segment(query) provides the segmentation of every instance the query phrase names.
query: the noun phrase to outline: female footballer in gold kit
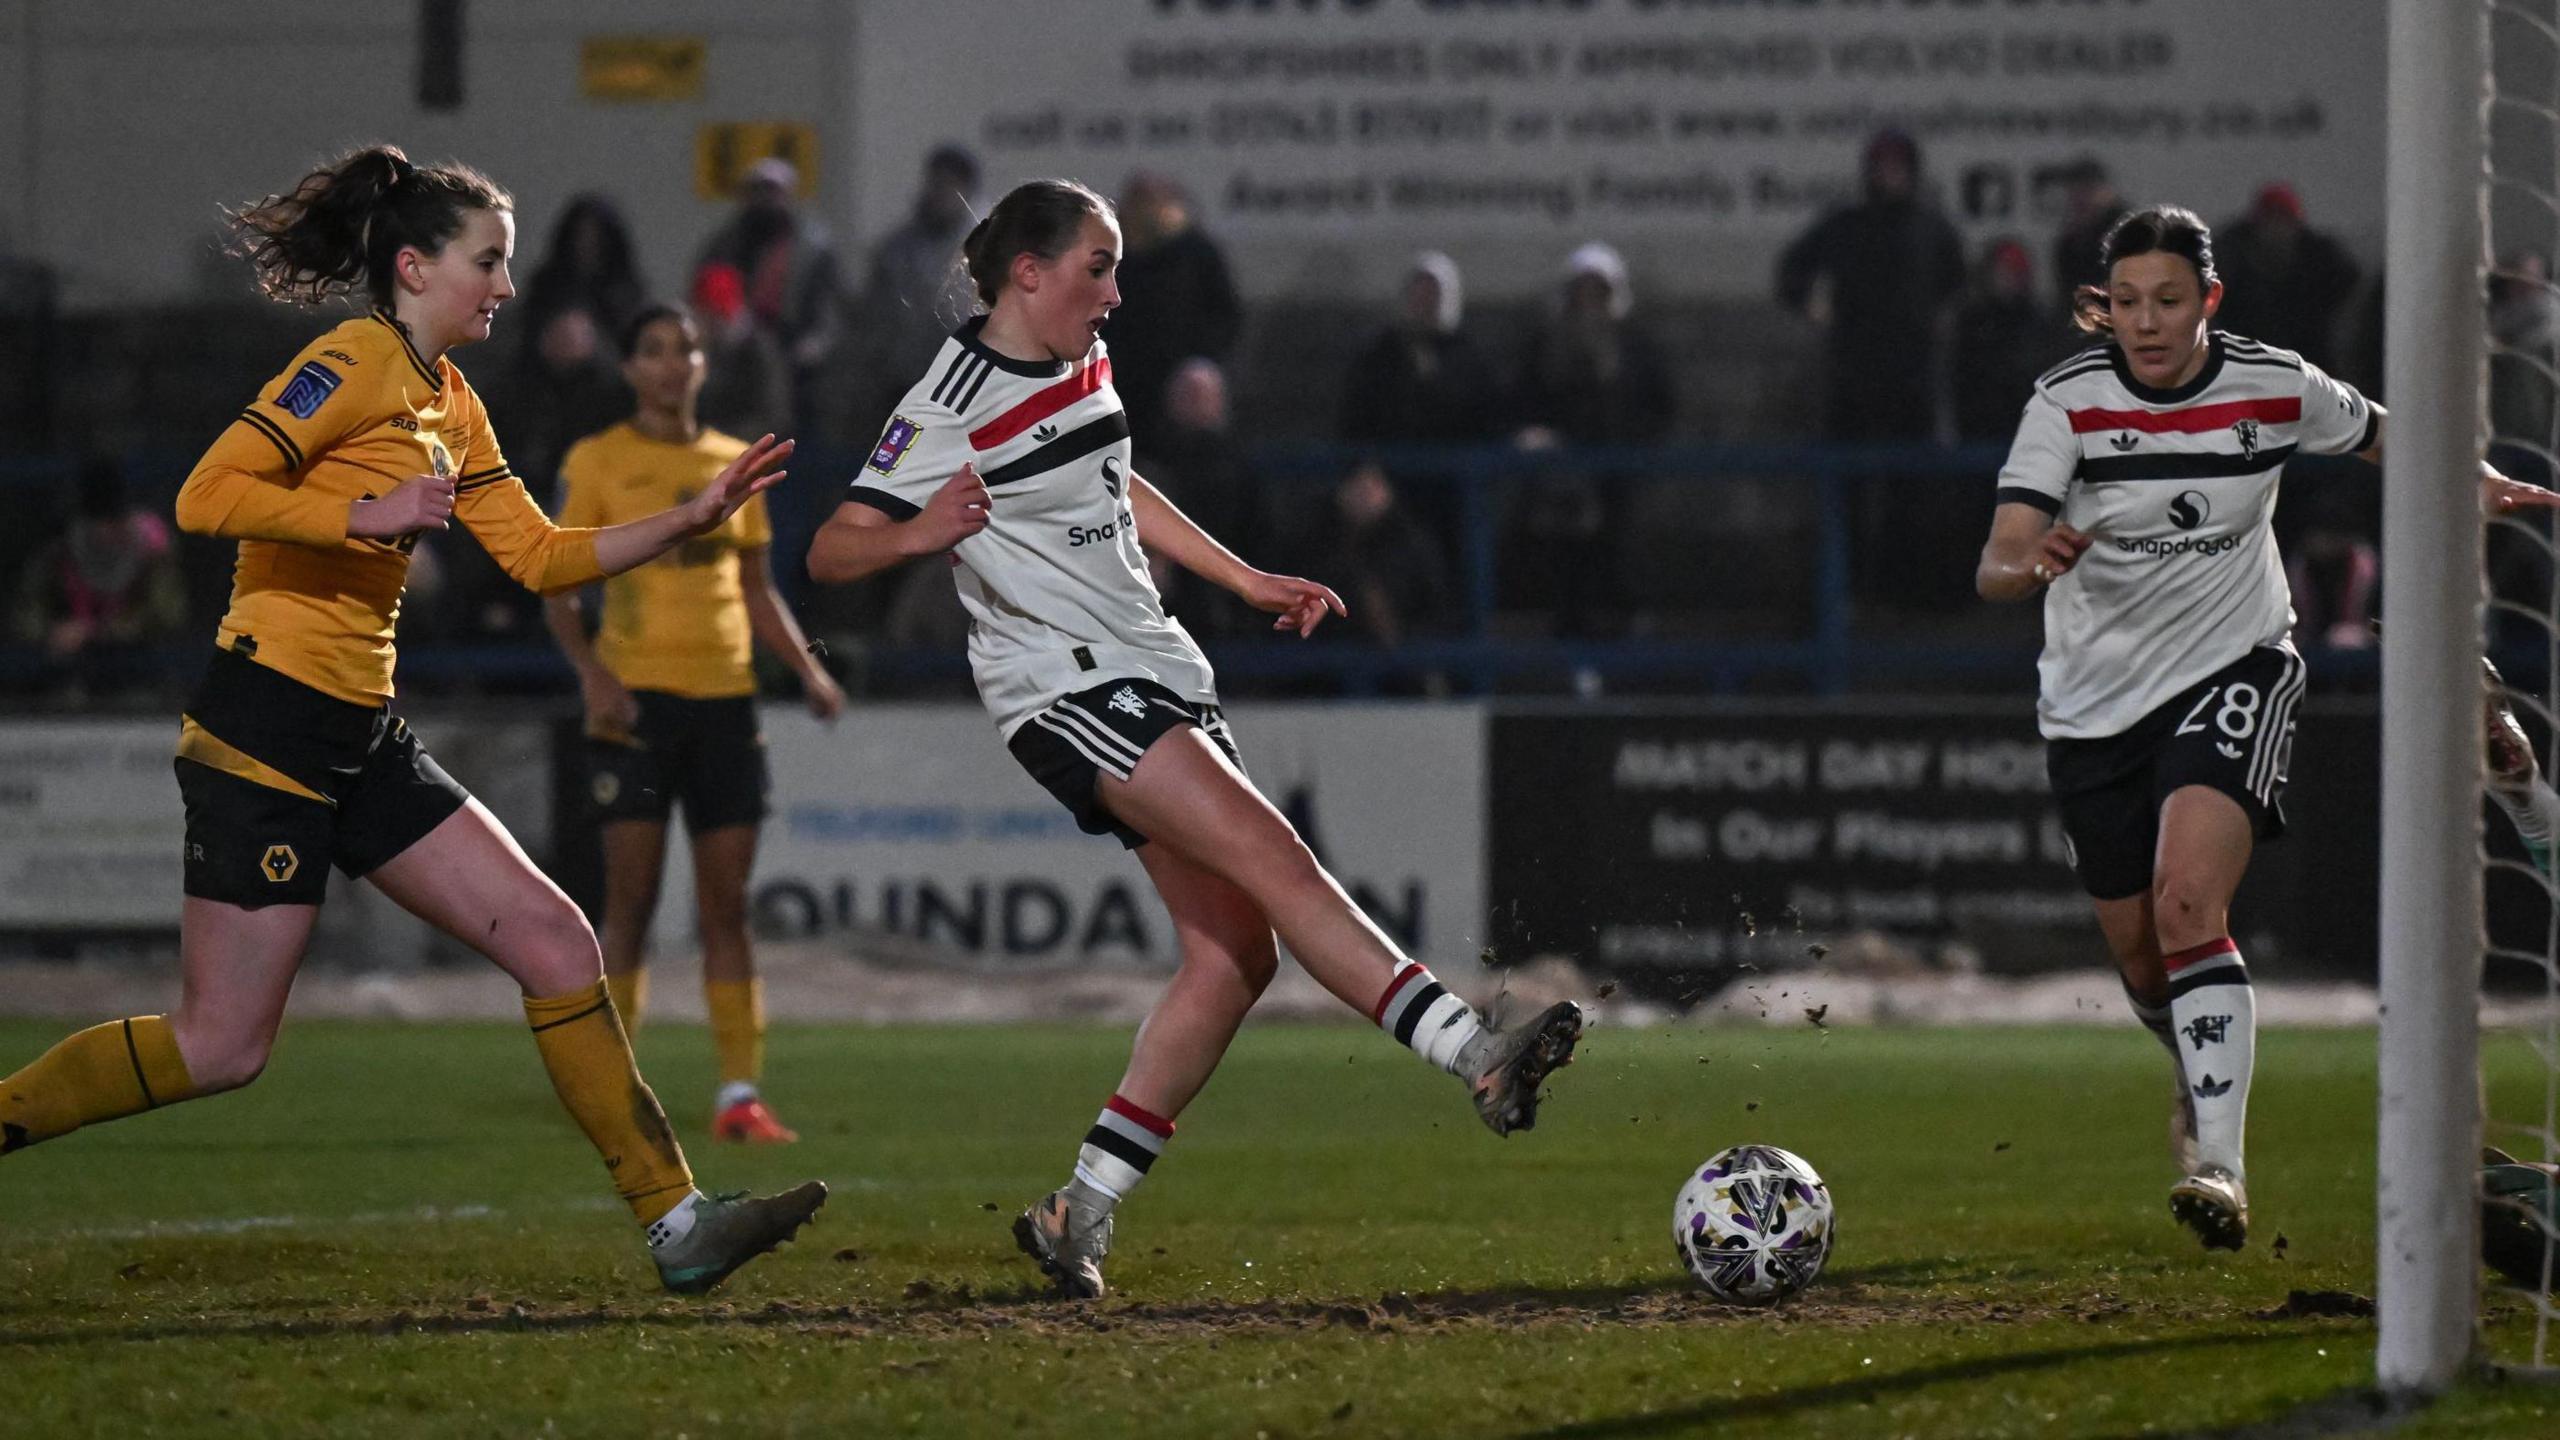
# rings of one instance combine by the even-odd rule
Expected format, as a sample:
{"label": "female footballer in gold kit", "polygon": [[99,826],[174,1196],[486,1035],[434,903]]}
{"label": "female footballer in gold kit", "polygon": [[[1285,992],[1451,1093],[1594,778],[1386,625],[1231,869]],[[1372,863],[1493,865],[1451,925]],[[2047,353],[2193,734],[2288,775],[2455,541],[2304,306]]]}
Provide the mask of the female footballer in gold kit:
{"label": "female footballer in gold kit", "polygon": [[[812,713],[832,721],[845,701],[774,591],[768,560],[771,532],[761,498],[752,498],[722,525],[606,582],[599,631],[591,640],[571,594],[546,598],[548,626],[579,673],[585,706],[590,796],[603,820],[605,911],[602,930],[606,977],[627,1026],[637,1027],[646,999],[647,932],[656,909],[671,807],[684,809],[692,855],[706,1003],[721,1072],[711,1133],[719,1140],[772,1144],[796,1139],[761,1098],[763,1003],[747,930],[747,889],[771,782],[756,713],[752,649],[758,642],[795,671]],[[640,311],[626,329],[624,374],[639,402],[633,418],[579,442],[563,461],[562,522],[574,526],[608,526],[689,501],[749,448],[745,442],[703,427],[695,409],[708,372],[701,336],[685,312],[661,304]]]}
{"label": "female footballer in gold kit", "polygon": [[757,441],[685,503],[610,529],[562,529],[546,518],[508,468],[479,400],[446,352],[486,338],[512,287],[514,220],[508,194],[466,166],[417,166],[391,146],[354,152],[234,217],[240,245],[270,297],[315,304],[362,287],[375,307],[312,341],[223,431],[186,481],[175,507],[183,530],[238,541],[234,589],[208,669],[182,719],[175,769],[186,812],[181,1001],[173,1015],[129,1018],[75,1034],[0,1083],[0,1153],[97,1123],[246,1085],[265,1066],[333,864],[490,959],[518,983],[540,1057],[564,1106],[593,1143],[645,1234],[666,1288],[697,1294],[789,1237],[825,1200],[816,1181],[771,1198],[705,1197],[631,1056],[590,927],[490,812],[447,775],[390,707],[399,604],[417,537],[460,521],[515,580],[552,593],[628,570],[718,527],[779,478],[789,442]]}

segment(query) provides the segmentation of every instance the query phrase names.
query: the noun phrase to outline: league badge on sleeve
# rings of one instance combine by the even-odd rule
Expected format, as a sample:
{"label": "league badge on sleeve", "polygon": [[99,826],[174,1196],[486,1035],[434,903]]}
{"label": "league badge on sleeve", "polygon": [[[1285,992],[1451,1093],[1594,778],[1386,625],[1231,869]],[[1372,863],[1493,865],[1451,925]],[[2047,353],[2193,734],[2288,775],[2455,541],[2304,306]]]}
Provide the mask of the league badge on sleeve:
{"label": "league badge on sleeve", "polygon": [[912,422],[902,416],[896,416],[889,422],[867,463],[869,468],[885,475],[894,470],[919,433],[919,428]]}
{"label": "league badge on sleeve", "polygon": [[315,361],[305,364],[292,378],[273,402],[299,419],[309,419],[342,383],[341,377],[325,365]]}

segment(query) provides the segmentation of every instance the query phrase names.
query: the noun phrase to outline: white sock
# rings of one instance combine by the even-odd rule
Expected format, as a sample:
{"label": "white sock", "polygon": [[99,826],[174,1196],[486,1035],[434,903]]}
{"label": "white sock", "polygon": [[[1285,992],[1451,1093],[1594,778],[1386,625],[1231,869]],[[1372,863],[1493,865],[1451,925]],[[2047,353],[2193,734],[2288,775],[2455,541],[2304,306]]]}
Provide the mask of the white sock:
{"label": "white sock", "polygon": [[2560,794],[2536,774],[2521,791],[2493,783],[2488,788],[2489,793],[2511,820],[2533,864],[2546,877],[2552,876],[2555,842],[2560,842]]}
{"label": "white sock", "polygon": [[2195,1112],[2197,1157],[2202,1165],[2222,1167],[2236,1177],[2243,1176],[2245,1115],[2254,1061],[2254,995],[2235,942],[2226,937],[2164,957],[2171,988],[2171,1018],[2179,1042],[2182,1071]]}
{"label": "white sock", "polygon": [[672,1209],[646,1227],[647,1242],[654,1251],[681,1240],[691,1233],[697,1222],[697,1209],[706,1199],[698,1189],[691,1192]]}
{"label": "white sock", "polygon": [[757,1084],[747,1081],[730,1081],[722,1084],[715,1094],[715,1110],[725,1110],[735,1105],[750,1102],[761,1097]]}
{"label": "white sock", "polygon": [[1407,962],[1395,975],[1373,1011],[1373,1021],[1428,1062],[1454,1075],[1459,1073],[1458,1057],[1468,1042],[1476,1037],[1482,1026],[1471,1008],[1462,1000],[1446,991],[1420,962]]}

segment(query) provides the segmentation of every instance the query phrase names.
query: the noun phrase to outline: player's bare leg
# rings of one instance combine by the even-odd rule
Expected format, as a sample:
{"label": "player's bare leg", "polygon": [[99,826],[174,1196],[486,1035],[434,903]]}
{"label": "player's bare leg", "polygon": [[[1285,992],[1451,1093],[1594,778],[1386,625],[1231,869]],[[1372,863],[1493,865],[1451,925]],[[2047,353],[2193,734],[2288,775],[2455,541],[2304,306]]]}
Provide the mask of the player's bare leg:
{"label": "player's bare leg", "polygon": [[1402,955],[1321,866],[1288,822],[1201,732],[1182,726],[1157,739],[1124,782],[1107,776],[1098,783],[1105,806],[1140,833],[1235,885],[1253,900],[1302,966],[1333,995],[1359,1010],[1428,1060],[1471,1084],[1481,1118],[1500,1135],[1534,1126],[1540,1088],[1551,1071],[1569,1062],[1583,1025],[1579,1006],[1562,1001],[1517,1026],[1497,1029],[1439,986],[1426,969]]}
{"label": "player's bare leg", "polygon": [[799,1138],[774,1113],[760,1093],[764,1056],[765,1014],[761,984],[755,969],[748,923],[748,884],[757,848],[758,828],[750,823],[712,828],[691,836],[698,925],[702,944],[706,1010],[715,1043],[720,1083],[714,1099],[712,1133],[715,1140],[755,1144],[791,1143]]}
{"label": "player's bare leg", "polygon": [[1125,1075],[1083,1146],[1070,1184],[1037,1202],[1014,1222],[1017,1242],[1071,1297],[1094,1298],[1105,1292],[1101,1266],[1110,1248],[1114,1211],[1152,1164],[1180,1114],[1204,1087],[1245,1017],[1277,972],[1278,956],[1272,929],[1258,906],[1239,887],[1159,844],[1149,843],[1137,852],[1174,921],[1181,967],[1139,1030]]}
{"label": "player's bare leg", "polygon": [[2255,1008],[2245,966],[2230,935],[2229,906],[2255,844],[2249,816],[2234,799],[2206,786],[2186,786],[2172,793],[2163,806],[2151,899],[2155,934],[2171,996],[2171,1010],[2196,1118],[2197,1167],[2171,1191],[2172,1212],[2210,1248],[2240,1248],[2245,1242],[2248,1220],[2244,1152],[2246,1106],[2254,1065]]}
{"label": "player's bare leg", "polygon": [[182,909],[182,999],[172,1015],[132,1017],[76,1031],[0,1082],[0,1155],[66,1135],[77,1129],[246,1085],[260,1073],[270,1052],[317,913],[315,905],[278,905],[254,909],[188,896]]}
{"label": "player's bare leg", "polygon": [[656,1099],[641,1078],[603,981],[598,943],[579,911],[534,865],[495,818],[475,799],[369,878],[397,903],[497,963],[523,989],[528,1022],[561,1101],[598,1150],[649,1240],[664,1285],[682,1294],[706,1291],[749,1260],[786,1241],[825,1201],[825,1186],[813,1181],[771,1198],[706,1197],[694,1187],[689,1167]]}

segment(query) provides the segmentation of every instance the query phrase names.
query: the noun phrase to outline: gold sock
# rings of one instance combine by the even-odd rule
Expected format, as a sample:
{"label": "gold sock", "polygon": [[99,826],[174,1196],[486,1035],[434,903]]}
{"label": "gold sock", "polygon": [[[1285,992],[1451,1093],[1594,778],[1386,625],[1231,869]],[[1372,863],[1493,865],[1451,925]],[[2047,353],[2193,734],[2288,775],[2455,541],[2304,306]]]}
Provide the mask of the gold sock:
{"label": "gold sock", "polygon": [[705,980],[706,1008],[715,1043],[720,1083],[758,1083],[762,1077],[765,1019],[761,981],[753,979],[742,981]]}
{"label": "gold sock", "polygon": [[165,1017],[149,1016],[102,1024],[67,1037],[23,1069],[0,1081],[0,1153],[69,1134],[85,1125],[121,1118],[193,1097],[195,1088]]}
{"label": "gold sock", "polygon": [[627,1034],[635,1034],[644,1019],[649,987],[646,969],[635,969],[624,973],[606,972],[606,984]]}
{"label": "gold sock", "polygon": [[543,1061],[561,1101],[604,1160],[620,1194],[643,1226],[661,1217],[694,1190],[692,1174],[657,1099],[638,1072],[627,1038],[604,981],[562,997],[524,999],[523,1006]]}

